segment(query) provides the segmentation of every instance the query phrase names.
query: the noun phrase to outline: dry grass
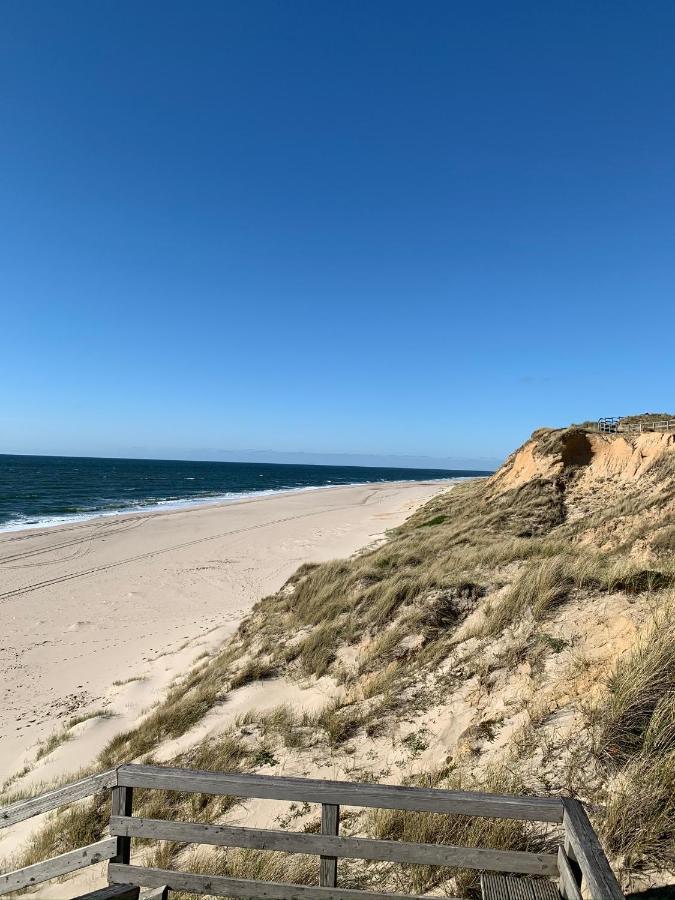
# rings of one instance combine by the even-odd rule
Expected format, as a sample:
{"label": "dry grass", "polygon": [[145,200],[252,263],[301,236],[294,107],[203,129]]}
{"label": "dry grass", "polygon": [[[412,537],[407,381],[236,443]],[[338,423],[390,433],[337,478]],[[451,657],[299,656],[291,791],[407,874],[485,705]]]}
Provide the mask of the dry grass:
{"label": "dry grass", "polygon": [[[675,468],[671,459],[653,467],[639,491],[626,490],[610,504],[592,502],[569,519],[568,497],[580,463],[572,459],[562,477],[536,478],[515,490],[497,493],[489,481],[466,482],[427,504],[381,546],[352,559],[302,566],[281,591],[261,601],[225,648],[193,671],[135,728],[115,738],[98,759],[100,768],[150,756],[162,742],[186,733],[232,690],[273,676],[303,680],[329,675],[339,686],[339,696],[318,713],[304,714],[284,705],[265,714],[249,711],[233,730],[172,760],[172,764],[223,771],[251,771],[290,748],[303,760],[329,757],[340,769],[359,744],[404,724],[425,725],[423,710],[448,699],[465,680],[483,672],[481,702],[490,702],[497,670],[529,660],[533,693],[543,687],[548,663],[567,646],[554,622],[565,602],[621,590],[633,596],[662,591],[673,583],[669,522],[662,522],[654,541],[640,516],[644,511],[675,496]],[[595,712],[594,728],[600,753],[594,762],[584,750],[588,735],[578,735],[552,783],[584,786],[592,770],[599,795],[606,787],[607,812],[601,824],[606,845],[636,867],[652,856],[665,865],[672,855],[673,754],[675,750],[675,634],[665,617],[641,647],[620,662],[608,686],[607,706]],[[363,817],[367,832],[380,837],[520,849],[542,849],[547,837],[519,823],[379,811]],[[247,851],[189,851],[182,845],[167,843],[147,849],[156,865],[301,883],[316,883],[317,860]],[[460,766],[447,786],[523,793],[538,777],[529,767],[541,756],[549,707],[530,707],[531,720],[501,752],[513,771],[491,771],[481,779],[462,784]],[[340,862],[341,883],[420,891],[454,888],[465,895],[476,892],[476,874],[419,867],[354,866]],[[33,860],[97,837],[106,815],[97,800],[53,817],[29,851]],[[137,810],[142,815],[218,822],[235,799],[138,791]],[[543,432],[536,453],[562,459],[576,440],[558,431]],[[463,623],[476,611],[487,613],[480,640],[464,643]],[[516,636],[490,658],[492,640],[512,626]],[[620,537],[593,543],[594,528]]]}
{"label": "dry grass", "polygon": [[57,811],[50,816],[48,822],[31,837],[25,849],[6,863],[6,868],[21,868],[100,840],[107,828],[110,815],[110,804],[109,795],[98,795],[68,808]]}
{"label": "dry grass", "polygon": [[647,635],[629,655],[620,659],[609,681],[608,692],[596,712],[597,742],[599,753],[621,764],[645,750],[652,752],[666,752],[675,748],[675,724],[674,720],[675,700],[675,625],[672,605],[658,617]]}
{"label": "dry grass", "polygon": [[[483,847],[541,852],[551,847],[554,842],[539,828],[514,820],[497,819],[389,810],[371,810],[366,815],[365,829],[369,836],[384,839],[424,843],[457,845],[471,847]],[[479,896],[479,874],[474,870],[453,869],[431,866],[403,866],[402,888],[407,892],[424,893],[437,887],[450,879],[454,879],[458,897]],[[435,785],[441,787],[494,791],[501,793],[527,793],[524,783],[506,769],[492,768],[479,779],[463,780],[456,775]]]}
{"label": "dry grass", "polygon": [[606,554],[584,550],[571,551],[568,547],[565,552],[529,562],[520,573],[507,594],[496,606],[492,607],[482,630],[483,636],[491,636],[519,623],[526,613],[530,612],[535,621],[540,621],[553,611],[570,596],[573,591],[586,591],[611,592],[621,590],[629,594],[637,594],[661,590],[670,586],[673,582],[672,574],[668,571],[645,569],[624,558],[614,558]]}
{"label": "dry grass", "polygon": [[64,743],[72,739],[72,729],[78,725],[93,719],[105,719],[112,718],[113,714],[108,710],[100,709],[70,718],[62,730],[53,734],[44,742],[38,748],[35,759],[38,761],[48,755]]}
{"label": "dry grass", "polygon": [[252,682],[266,680],[274,677],[278,671],[276,667],[258,659],[254,659],[246,662],[244,666],[237,670],[232,677],[229,684],[230,690],[235,690]]}
{"label": "dry grass", "polygon": [[654,757],[647,754],[638,756],[627,767],[609,790],[603,818],[601,822],[601,836],[609,852],[622,858],[623,869],[644,868],[646,860],[649,867],[660,868],[675,874],[675,750],[661,757]]}

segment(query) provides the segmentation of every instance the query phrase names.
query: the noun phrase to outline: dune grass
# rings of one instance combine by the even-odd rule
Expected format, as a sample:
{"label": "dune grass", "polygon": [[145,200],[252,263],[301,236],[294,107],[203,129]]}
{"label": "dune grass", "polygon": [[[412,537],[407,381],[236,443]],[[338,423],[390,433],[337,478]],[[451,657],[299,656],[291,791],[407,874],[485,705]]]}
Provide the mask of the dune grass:
{"label": "dune grass", "polygon": [[673,618],[675,606],[672,602],[659,615],[646,636],[631,653],[620,659],[609,681],[607,694],[596,711],[598,753],[620,764],[645,751],[654,754],[675,750],[675,622]]}
{"label": "dune grass", "polygon": [[[304,681],[322,677],[336,694],[318,713],[299,712],[286,704],[264,713],[249,710],[228,732],[170,760],[172,764],[223,771],[253,771],[276,758],[284,750],[343,761],[360,741],[394,735],[396,726],[434,703],[426,682],[436,680],[436,700],[477,675],[483,700],[490,694],[493,669],[528,659],[533,680],[543,679],[543,663],[568,647],[551,623],[568,601],[621,591],[636,599],[646,593],[660,600],[675,574],[666,524],[653,540],[639,514],[675,494],[675,468],[670,460],[655,468],[647,489],[624,488],[616,502],[600,509],[592,505],[571,519],[565,495],[577,474],[576,463],[561,477],[535,477],[517,489],[495,492],[489,480],[468,481],[437,497],[390,534],[385,544],[350,559],[302,566],[280,592],[259,602],[230,642],[182,679],[136,727],[116,737],[101,754],[96,767],[104,768],[133,760],[149,761],[162,742],[185,734],[233,691],[272,677]],[[620,660],[592,720],[598,764],[606,791],[606,812],[599,822],[607,847],[636,865],[648,855],[667,862],[672,842],[673,753],[675,749],[675,636],[665,614],[641,646]],[[541,849],[548,838],[521,823],[427,816],[381,811],[364,815],[361,825],[372,836],[520,849]],[[143,849],[158,865],[253,877],[316,883],[316,861],[250,851],[194,851],[168,843]],[[425,867],[361,867],[340,862],[342,884],[391,884],[395,889],[444,891],[451,882],[465,897],[476,893],[476,873],[442,871]],[[107,813],[96,798],[53,817],[28,851],[31,861],[100,837]],[[543,713],[515,734],[507,749],[513,770],[489,771],[462,785],[461,766],[452,761],[447,785],[503,792],[528,792],[517,768],[542,746]],[[139,815],[218,822],[236,800],[139,790],[135,808]],[[457,652],[459,628],[477,610],[482,632],[469,638],[468,651]],[[544,432],[536,453],[562,455],[565,449],[560,432]],[[625,525],[619,540],[594,544],[589,535],[595,527],[610,528],[619,520]],[[487,657],[492,642],[524,623],[516,641],[502,642],[497,660]],[[583,784],[581,768],[589,763],[577,747],[567,764],[579,768],[569,784]],[[638,814],[630,817],[641,795],[645,798]]]}

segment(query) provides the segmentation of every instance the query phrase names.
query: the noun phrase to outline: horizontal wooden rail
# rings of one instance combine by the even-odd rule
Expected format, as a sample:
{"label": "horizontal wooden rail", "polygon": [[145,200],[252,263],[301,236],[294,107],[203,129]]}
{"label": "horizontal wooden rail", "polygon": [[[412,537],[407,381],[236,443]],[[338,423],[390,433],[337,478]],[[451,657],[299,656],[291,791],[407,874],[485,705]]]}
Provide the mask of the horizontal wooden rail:
{"label": "horizontal wooden rail", "polygon": [[18,801],[13,804],[0,808],[0,828],[9,826],[22,821],[95,794],[102,790],[111,788],[117,784],[117,771],[113,769],[99,774],[87,777],[78,781],[53,790],[34,798]]}
{"label": "horizontal wooden rail", "polygon": [[0,875],[0,896],[5,895],[77,870],[113,857],[117,851],[117,843],[116,838],[108,838],[95,843],[69,852],[45,861],[11,872]]}
{"label": "horizontal wooden rail", "polygon": [[272,776],[231,774],[177,768],[130,764],[118,768],[118,785],[123,786],[201,793],[213,795],[323,803],[361,807],[396,809],[546,822],[561,823],[563,818],[563,807],[560,799],[446,790]]}
{"label": "horizontal wooden rail", "polygon": [[[399,893],[380,893],[331,887],[302,886],[291,884],[187,873],[167,870],[111,863],[109,867],[109,880],[113,883],[126,883],[133,882],[144,887],[159,887],[166,886],[171,890],[213,896],[239,898],[258,898],[262,900],[429,900],[418,895],[410,895]],[[456,900],[456,898],[444,898],[444,900]]]}
{"label": "horizontal wooden rail", "polygon": [[133,817],[111,817],[110,834],[121,836],[266,850],[394,862],[545,875],[558,875],[557,856],[519,851],[510,851],[435,844],[426,844],[353,837],[347,838],[332,836],[231,826],[220,826]]}

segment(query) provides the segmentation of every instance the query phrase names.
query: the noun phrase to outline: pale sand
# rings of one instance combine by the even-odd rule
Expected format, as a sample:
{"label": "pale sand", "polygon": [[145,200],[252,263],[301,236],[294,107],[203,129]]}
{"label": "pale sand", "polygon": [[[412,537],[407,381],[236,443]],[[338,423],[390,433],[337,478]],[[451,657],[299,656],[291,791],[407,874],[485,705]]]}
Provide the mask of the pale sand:
{"label": "pale sand", "polygon": [[[100,519],[48,529],[0,534],[0,597],[3,627],[0,655],[2,690],[0,710],[0,782],[26,764],[34,770],[14,786],[50,779],[86,766],[114,734],[132,724],[200,654],[214,649],[232,632],[257,599],[278,589],[301,563],[346,556],[380,538],[385,530],[402,522],[415,508],[449,486],[447,482],[410,482],[329,488],[246,499],[228,504]],[[115,715],[110,719],[94,718],[75,727],[69,740],[33,766],[38,745],[72,718],[104,708]]]}

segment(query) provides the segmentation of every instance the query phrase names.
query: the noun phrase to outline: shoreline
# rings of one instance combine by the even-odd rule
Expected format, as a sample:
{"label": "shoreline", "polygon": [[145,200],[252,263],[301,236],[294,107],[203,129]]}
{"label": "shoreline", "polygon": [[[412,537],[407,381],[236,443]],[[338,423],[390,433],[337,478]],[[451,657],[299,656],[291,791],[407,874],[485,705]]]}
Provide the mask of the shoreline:
{"label": "shoreline", "polygon": [[[220,504],[201,504],[179,509],[101,517],[81,523],[0,535],[0,568],[4,590],[0,592],[7,627],[0,655],[4,701],[0,706],[0,782],[26,767],[29,771],[11,786],[21,788],[71,772],[90,762],[115,734],[131,726],[202,656],[211,654],[232,634],[257,600],[279,588],[301,563],[347,556],[374,543],[432,497],[453,487],[446,479],[432,482],[383,482],[292,490]],[[44,742],[60,731],[64,739],[50,749]]]}
{"label": "shoreline", "polygon": [[98,510],[61,516],[51,516],[37,522],[24,522],[10,521],[0,524],[0,535],[39,531],[95,522],[100,519],[118,519],[125,516],[131,516],[184,511],[222,505],[226,506],[252,499],[305,492],[375,485],[399,485],[411,483],[444,485],[487,476],[481,475],[467,475],[444,478],[415,480],[408,479],[349,482],[336,484],[310,485],[300,487],[280,488],[217,495],[209,498],[205,497],[170,500],[107,511]]}

